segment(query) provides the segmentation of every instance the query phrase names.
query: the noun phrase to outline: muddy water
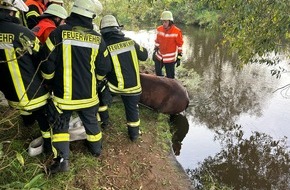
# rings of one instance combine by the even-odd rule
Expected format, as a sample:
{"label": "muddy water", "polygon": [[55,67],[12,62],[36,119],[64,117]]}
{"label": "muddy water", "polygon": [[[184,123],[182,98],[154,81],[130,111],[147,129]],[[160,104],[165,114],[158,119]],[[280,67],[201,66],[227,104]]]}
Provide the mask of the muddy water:
{"label": "muddy water", "polygon": [[[182,143],[180,151],[176,157],[191,178],[196,187],[202,189],[206,178],[200,178],[205,175],[210,181],[222,183],[235,189],[290,189],[290,160],[289,149],[290,141],[286,138],[290,137],[290,93],[287,88],[278,90],[290,82],[290,73],[283,73],[279,79],[271,75],[271,70],[280,67],[290,70],[287,59],[281,55],[282,62],[276,66],[268,66],[256,64],[249,64],[239,71],[233,66],[237,64],[237,58],[230,54],[227,49],[215,47],[220,37],[214,33],[194,28],[183,28],[185,42],[184,47],[183,66],[187,69],[195,72],[199,79],[198,87],[189,91],[191,103],[185,114],[189,125],[189,129]],[[152,52],[155,34],[153,29],[149,31],[131,32],[126,33]]]}

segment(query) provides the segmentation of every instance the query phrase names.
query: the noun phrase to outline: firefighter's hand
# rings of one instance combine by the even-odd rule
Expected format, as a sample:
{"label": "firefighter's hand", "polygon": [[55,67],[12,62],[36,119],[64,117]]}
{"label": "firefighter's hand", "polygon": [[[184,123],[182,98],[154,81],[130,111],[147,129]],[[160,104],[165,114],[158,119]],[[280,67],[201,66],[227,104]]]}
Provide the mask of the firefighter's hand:
{"label": "firefighter's hand", "polygon": [[158,50],[158,49],[159,48],[155,47],[152,55],[152,59],[153,61],[157,61],[156,54]]}
{"label": "firefighter's hand", "polygon": [[179,67],[180,65],[180,59],[177,59],[176,63],[176,67]]}

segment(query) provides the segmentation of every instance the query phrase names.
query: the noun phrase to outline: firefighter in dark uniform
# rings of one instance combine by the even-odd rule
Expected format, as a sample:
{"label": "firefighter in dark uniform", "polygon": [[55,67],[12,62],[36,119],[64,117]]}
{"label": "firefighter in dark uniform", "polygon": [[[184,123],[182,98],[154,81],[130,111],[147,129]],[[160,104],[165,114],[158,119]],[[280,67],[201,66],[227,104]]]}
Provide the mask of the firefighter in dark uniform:
{"label": "firefighter in dark uniform", "polygon": [[47,1],[48,0],[26,0],[25,3],[28,7],[29,9],[28,11],[24,13],[23,24],[30,29],[32,29],[36,24],[37,26],[38,21],[38,17],[46,10],[47,6],[46,7]]}
{"label": "firefighter in dark uniform", "polygon": [[[50,82],[53,94],[52,100],[55,107],[59,112],[59,121],[55,121],[53,126],[52,143],[54,155],[54,162],[49,169],[52,174],[69,170],[69,135],[68,131],[69,125],[69,121],[73,111],[77,112],[85,128],[87,136],[86,142],[89,150],[95,157],[101,155],[102,141],[101,143],[102,136],[96,116],[98,109],[98,105],[99,101],[97,91],[97,83],[102,80],[111,69],[110,59],[105,42],[99,33],[94,30],[92,21],[102,10],[102,6],[100,2],[96,0],[76,0],[72,8],[70,16],[66,20],[66,24],[58,26],[49,36],[43,48],[44,55],[48,55],[48,60],[41,65],[42,76]],[[52,117],[58,119],[55,115]]]}
{"label": "firefighter in dark uniform", "polygon": [[0,89],[4,94],[8,102],[11,107],[20,110],[20,114],[31,115],[37,120],[44,139],[44,152],[51,152],[50,132],[49,128],[50,128],[43,109],[46,104],[49,97],[49,94],[42,85],[42,80],[40,76],[34,74],[38,71],[33,63],[37,64],[39,60],[36,55],[40,47],[40,42],[30,30],[20,24],[19,19],[15,17],[17,11],[25,11],[29,10],[22,0],[0,0],[0,77],[1,75]]}
{"label": "firefighter in dark uniform", "polygon": [[102,18],[100,25],[100,30],[103,37],[106,42],[111,57],[113,68],[114,68],[107,76],[109,88],[112,93],[121,95],[122,100],[124,104],[126,116],[128,133],[130,140],[135,141],[139,136],[139,126],[140,124],[138,102],[139,104],[140,95],[142,91],[141,87],[139,69],[139,60],[144,61],[148,58],[148,53],[146,49],[142,47],[133,40],[129,38],[125,37],[117,20],[113,15],[107,15]]}

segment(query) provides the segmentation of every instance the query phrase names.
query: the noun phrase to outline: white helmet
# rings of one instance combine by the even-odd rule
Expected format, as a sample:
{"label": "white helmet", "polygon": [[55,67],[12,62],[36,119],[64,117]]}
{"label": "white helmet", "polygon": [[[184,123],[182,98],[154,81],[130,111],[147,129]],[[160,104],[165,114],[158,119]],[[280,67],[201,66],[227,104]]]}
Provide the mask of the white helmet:
{"label": "white helmet", "polygon": [[29,10],[26,4],[21,0],[0,0],[0,8],[14,11],[19,11],[17,10],[27,12]]}
{"label": "white helmet", "polygon": [[162,12],[160,20],[168,20],[173,21],[173,16],[171,12],[169,11],[166,11]]}
{"label": "white helmet", "polygon": [[102,12],[103,8],[101,3],[97,0],[75,0],[74,4],[72,8],[71,12],[84,16],[90,18],[94,18]]}
{"label": "white helmet", "polygon": [[49,3],[53,3],[63,5],[64,4],[63,0],[49,0]]}
{"label": "white helmet", "polygon": [[56,16],[62,19],[66,19],[68,16],[68,14],[64,7],[60,6],[62,5],[55,4],[51,4],[51,6],[50,4],[46,10],[45,10],[43,14],[46,15],[44,14],[48,14]]}
{"label": "white helmet", "polygon": [[118,27],[120,26],[116,18],[112,15],[105,15],[101,20],[100,25],[100,29],[103,29],[109,27]]}

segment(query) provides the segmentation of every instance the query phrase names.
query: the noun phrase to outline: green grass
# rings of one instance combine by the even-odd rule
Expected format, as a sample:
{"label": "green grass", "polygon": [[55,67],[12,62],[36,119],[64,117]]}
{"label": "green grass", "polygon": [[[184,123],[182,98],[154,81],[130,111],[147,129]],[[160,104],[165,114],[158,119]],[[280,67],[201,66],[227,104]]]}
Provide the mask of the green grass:
{"label": "green grass", "polygon": [[[44,155],[39,155],[35,157],[30,157],[27,152],[27,148],[29,144],[33,139],[37,138],[40,134],[37,124],[32,127],[23,127],[22,122],[19,116],[7,121],[3,121],[7,118],[0,118],[1,125],[0,132],[0,189],[31,189],[35,190],[40,189],[49,189],[53,190],[66,189],[79,189],[71,187],[83,187],[80,189],[86,189],[85,184],[90,184],[90,187],[100,187],[99,180],[99,176],[111,175],[103,172],[105,167],[110,167],[114,170],[117,169],[113,166],[108,166],[105,161],[101,161],[94,157],[89,155],[86,150],[80,150],[76,147],[84,147],[80,142],[72,142],[70,146],[74,148],[70,155],[70,171],[49,177],[45,172],[52,159],[52,156],[48,157]],[[162,145],[165,151],[169,150],[168,141],[171,137],[167,122],[168,116],[154,112],[143,107],[140,107],[140,114],[141,124],[140,128],[143,133],[151,133],[156,134],[157,145],[152,145],[152,151],[157,146]],[[110,120],[113,126],[112,130],[107,137],[107,141],[114,141],[127,136],[127,131],[124,106],[120,100],[113,103],[109,110],[110,116]],[[146,164],[138,163],[133,161],[128,167],[133,168],[137,173],[133,176],[138,180],[144,176],[138,174],[138,171],[148,167]],[[104,149],[109,147],[109,144],[104,144]],[[90,174],[90,178],[86,177]]]}

